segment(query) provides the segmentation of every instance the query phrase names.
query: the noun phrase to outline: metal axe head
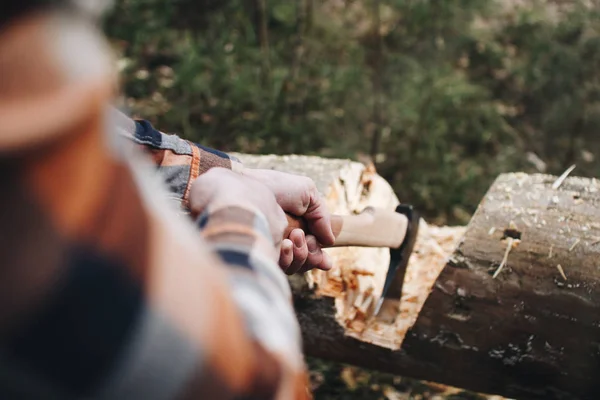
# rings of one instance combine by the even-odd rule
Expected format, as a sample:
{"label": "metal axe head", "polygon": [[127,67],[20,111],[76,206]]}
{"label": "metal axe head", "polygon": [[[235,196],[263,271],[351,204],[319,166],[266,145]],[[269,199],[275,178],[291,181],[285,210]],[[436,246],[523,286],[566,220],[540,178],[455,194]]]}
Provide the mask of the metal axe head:
{"label": "metal axe head", "polygon": [[408,221],[407,230],[402,244],[397,248],[390,248],[390,261],[381,296],[376,304],[372,315],[375,320],[388,323],[393,322],[398,314],[406,271],[410,257],[413,252],[418,233],[420,221],[420,216],[411,205],[406,205],[402,204],[397,206],[395,211],[406,216]]}

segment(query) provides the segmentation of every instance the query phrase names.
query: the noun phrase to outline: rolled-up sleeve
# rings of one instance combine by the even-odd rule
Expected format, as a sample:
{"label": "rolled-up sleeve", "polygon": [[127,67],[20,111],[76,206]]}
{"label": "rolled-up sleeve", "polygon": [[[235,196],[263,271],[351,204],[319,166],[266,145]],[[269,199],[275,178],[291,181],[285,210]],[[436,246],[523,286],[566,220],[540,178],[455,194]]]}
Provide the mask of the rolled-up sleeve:
{"label": "rolled-up sleeve", "polygon": [[192,183],[198,176],[212,168],[218,167],[237,170],[243,167],[240,160],[224,152],[184,139],[177,135],[166,133],[154,127],[149,121],[140,119],[133,119],[116,109],[112,109],[112,122],[116,125],[118,133],[136,143],[153,161],[159,174],[167,186],[172,197],[178,201],[185,211],[189,211],[189,193]]}

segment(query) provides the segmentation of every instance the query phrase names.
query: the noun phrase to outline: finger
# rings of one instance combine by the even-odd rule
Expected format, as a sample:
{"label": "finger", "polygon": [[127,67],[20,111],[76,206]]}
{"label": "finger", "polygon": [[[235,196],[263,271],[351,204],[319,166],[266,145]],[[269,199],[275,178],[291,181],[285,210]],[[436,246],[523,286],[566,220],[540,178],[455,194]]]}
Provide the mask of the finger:
{"label": "finger", "polygon": [[292,241],[288,239],[284,239],[282,242],[281,247],[279,263],[281,269],[285,272],[289,269],[294,257],[293,250],[293,245]]}
{"label": "finger", "polygon": [[293,190],[276,194],[277,200],[281,207],[286,211],[292,214],[307,220],[309,227],[311,231],[323,245],[332,245],[335,240],[331,227],[330,214],[324,202],[321,197],[315,184],[311,179],[303,177],[294,177],[298,183]]}
{"label": "finger", "polygon": [[290,267],[286,270],[286,274],[291,275],[296,273],[302,268],[305,263],[308,256],[308,249],[304,232],[300,229],[295,229],[290,233],[289,238],[293,243],[293,260],[291,263]]}
{"label": "finger", "polygon": [[[298,272],[298,274],[302,274],[311,270],[316,269],[327,271],[331,270],[333,267],[333,262],[330,255],[321,249],[319,256],[321,257],[320,261],[317,266],[311,265],[309,260],[304,265]],[[311,260],[317,262],[319,262],[318,258],[317,260]],[[309,259],[312,258],[309,253]]]}
{"label": "finger", "polygon": [[306,240],[309,253],[305,264],[299,272],[304,272],[308,271],[312,269],[320,269],[326,271],[332,269],[333,265],[331,259],[328,254],[324,252],[318,243],[316,237],[309,235]]}
{"label": "finger", "polygon": [[306,212],[303,216],[306,221],[307,221],[310,231],[322,245],[327,246],[334,245],[335,239],[331,226],[331,216],[323,200],[322,200],[316,189],[311,195],[311,200]]}

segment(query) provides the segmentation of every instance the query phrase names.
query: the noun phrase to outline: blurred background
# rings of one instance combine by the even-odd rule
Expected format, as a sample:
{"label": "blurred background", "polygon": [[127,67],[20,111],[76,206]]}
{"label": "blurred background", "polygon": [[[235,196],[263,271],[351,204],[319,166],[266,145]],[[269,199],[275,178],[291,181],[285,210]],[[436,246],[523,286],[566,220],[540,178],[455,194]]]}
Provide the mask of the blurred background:
{"label": "blurred background", "polygon": [[[465,224],[498,173],[520,171],[559,174],[572,164],[578,165],[573,175],[600,177],[600,0],[550,0],[118,0],[104,27],[118,54],[124,95],[122,102],[133,115],[150,120],[158,128],[225,151],[286,154],[297,153],[375,161],[378,172],[392,184],[401,200],[422,209],[428,221],[438,224]],[[473,394],[458,394],[411,380],[310,360],[317,399],[398,399],[473,398]]]}

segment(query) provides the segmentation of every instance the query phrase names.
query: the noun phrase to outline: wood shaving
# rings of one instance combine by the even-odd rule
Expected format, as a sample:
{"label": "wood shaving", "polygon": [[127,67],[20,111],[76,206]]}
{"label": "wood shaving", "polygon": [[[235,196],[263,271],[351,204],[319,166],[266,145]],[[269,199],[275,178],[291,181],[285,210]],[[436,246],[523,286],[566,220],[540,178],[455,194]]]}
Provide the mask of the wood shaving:
{"label": "wood shaving", "polygon": [[[386,270],[373,270],[374,274],[364,274],[376,265],[387,265],[382,256],[390,251],[386,249],[350,248],[334,248],[326,250],[343,270],[342,277],[327,276],[326,284],[318,289],[319,294],[335,297],[336,311],[336,318],[340,324],[346,328],[346,335],[390,349],[398,349],[403,341],[406,333],[415,322],[437,278],[466,231],[466,227],[443,227],[431,226],[422,221],[414,253],[412,254],[406,274],[402,297],[395,322],[391,323],[383,323],[369,318],[381,292]],[[311,271],[320,275],[329,275],[323,271]],[[359,286],[356,290],[350,289]]]}
{"label": "wood shaving", "polygon": [[507,242],[507,246],[504,255],[502,262],[493,275],[493,279],[495,279],[502,270],[505,265],[506,265],[510,251],[513,248],[514,240],[513,238],[508,238]]}
{"label": "wood shaving", "polygon": [[575,241],[569,249],[569,252],[573,251],[576,246],[580,243],[580,239],[576,239]]}
{"label": "wood shaving", "polygon": [[559,264],[558,263],[557,268],[562,277],[566,282],[567,278],[561,265]]}
{"label": "wood shaving", "polygon": [[442,249],[440,245],[435,240],[431,240],[427,242],[427,243],[430,249],[432,249],[434,253],[438,253],[437,254],[445,259],[447,259],[448,255],[447,252]]}
{"label": "wood shaving", "polygon": [[373,296],[369,295],[363,303],[358,307],[358,311],[363,315],[367,315],[370,307],[372,306],[374,298]]}
{"label": "wood shaving", "polygon": [[576,167],[576,165],[573,165],[567,169],[554,183],[552,186],[552,189],[556,190],[561,186],[564,181],[569,175]]}

